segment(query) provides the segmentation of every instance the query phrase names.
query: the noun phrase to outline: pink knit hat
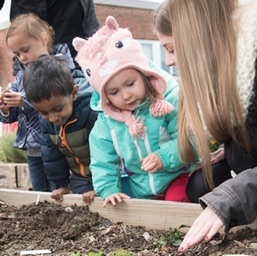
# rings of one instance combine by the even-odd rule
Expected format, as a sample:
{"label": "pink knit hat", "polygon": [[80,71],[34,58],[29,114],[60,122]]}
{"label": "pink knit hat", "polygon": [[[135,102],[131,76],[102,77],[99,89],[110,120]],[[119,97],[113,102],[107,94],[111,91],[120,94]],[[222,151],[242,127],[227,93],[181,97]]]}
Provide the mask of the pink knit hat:
{"label": "pink knit hat", "polygon": [[166,81],[162,76],[150,68],[146,57],[143,52],[141,45],[136,40],[132,38],[131,32],[127,29],[120,28],[114,17],[110,16],[106,20],[106,24],[87,40],[77,37],[73,39],[73,45],[78,53],[76,59],[81,67],[89,82],[95,90],[99,92],[101,100],[101,106],[104,112],[112,118],[120,122],[125,122],[128,127],[130,132],[133,137],[138,136],[143,137],[145,130],[143,124],[143,120],[136,119],[132,112],[118,109],[111,104],[105,94],[103,89],[106,84],[115,74],[124,69],[133,68],[142,72],[150,81],[159,93],[159,97],[157,98],[155,103],[151,104],[150,109],[150,114],[154,116],[165,116],[173,110],[173,106],[168,102],[163,99],[163,95],[166,89]]}

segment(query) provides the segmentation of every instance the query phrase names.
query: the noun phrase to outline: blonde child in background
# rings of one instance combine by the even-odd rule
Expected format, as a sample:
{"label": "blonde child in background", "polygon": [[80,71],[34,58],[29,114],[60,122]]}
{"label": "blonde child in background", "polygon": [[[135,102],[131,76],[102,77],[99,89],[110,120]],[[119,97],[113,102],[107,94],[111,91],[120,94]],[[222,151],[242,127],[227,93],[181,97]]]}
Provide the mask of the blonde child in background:
{"label": "blonde child in background", "polygon": [[41,55],[52,53],[52,45],[54,34],[54,32],[48,24],[31,14],[19,16],[11,22],[11,24],[7,32],[6,41],[8,47],[19,60],[19,69],[14,82],[9,85],[8,90],[3,90],[0,100],[0,121],[4,123],[12,123],[18,121],[18,127],[14,147],[24,150],[26,150],[29,170],[33,190],[38,191],[50,191],[49,181],[47,180],[41,155],[40,131],[39,124],[39,117],[38,113],[27,100],[26,97],[23,86],[23,80],[24,72],[27,66]]}

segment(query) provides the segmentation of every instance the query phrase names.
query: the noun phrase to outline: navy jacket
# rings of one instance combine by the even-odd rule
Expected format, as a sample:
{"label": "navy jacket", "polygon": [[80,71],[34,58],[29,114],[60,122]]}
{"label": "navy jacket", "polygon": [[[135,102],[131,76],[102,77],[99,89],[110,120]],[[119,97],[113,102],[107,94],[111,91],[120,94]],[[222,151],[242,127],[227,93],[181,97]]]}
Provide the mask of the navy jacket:
{"label": "navy jacket", "polygon": [[[90,158],[88,138],[91,130],[92,129],[97,118],[97,113],[90,108],[90,101],[93,89],[92,90],[85,78],[80,80],[81,81],[75,80],[76,84],[80,85],[78,97],[73,103],[73,113],[64,126],[56,126],[49,121],[41,118],[40,124],[42,133],[42,159],[44,163],[45,171],[49,180],[54,184],[54,189],[61,187],[68,187],[70,180],[70,170],[77,175],[84,177],[92,176],[89,170]],[[80,70],[75,72],[81,72]]]}

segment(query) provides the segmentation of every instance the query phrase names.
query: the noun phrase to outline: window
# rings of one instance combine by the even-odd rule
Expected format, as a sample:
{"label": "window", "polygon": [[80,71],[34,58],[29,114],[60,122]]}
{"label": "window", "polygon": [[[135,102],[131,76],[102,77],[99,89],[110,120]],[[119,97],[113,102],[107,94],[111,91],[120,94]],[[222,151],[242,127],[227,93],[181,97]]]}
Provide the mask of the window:
{"label": "window", "polygon": [[153,40],[138,40],[139,42],[142,46],[144,52],[147,57],[148,58],[154,61],[158,66],[171,74],[176,76],[177,75],[177,71],[175,66],[171,67],[166,66],[165,61],[165,51],[159,41]]}

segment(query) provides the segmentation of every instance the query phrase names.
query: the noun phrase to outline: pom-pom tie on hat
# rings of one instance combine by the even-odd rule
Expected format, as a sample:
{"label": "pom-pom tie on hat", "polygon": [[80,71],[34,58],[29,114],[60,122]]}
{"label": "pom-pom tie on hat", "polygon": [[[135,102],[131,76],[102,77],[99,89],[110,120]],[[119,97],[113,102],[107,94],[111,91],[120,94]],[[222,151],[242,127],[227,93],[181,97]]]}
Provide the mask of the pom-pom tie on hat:
{"label": "pom-pom tie on hat", "polygon": [[143,124],[143,119],[139,117],[136,119],[132,114],[132,116],[128,118],[128,120],[124,123],[128,126],[130,134],[131,134],[134,139],[137,136],[142,139],[144,138],[146,131],[146,129]]}

